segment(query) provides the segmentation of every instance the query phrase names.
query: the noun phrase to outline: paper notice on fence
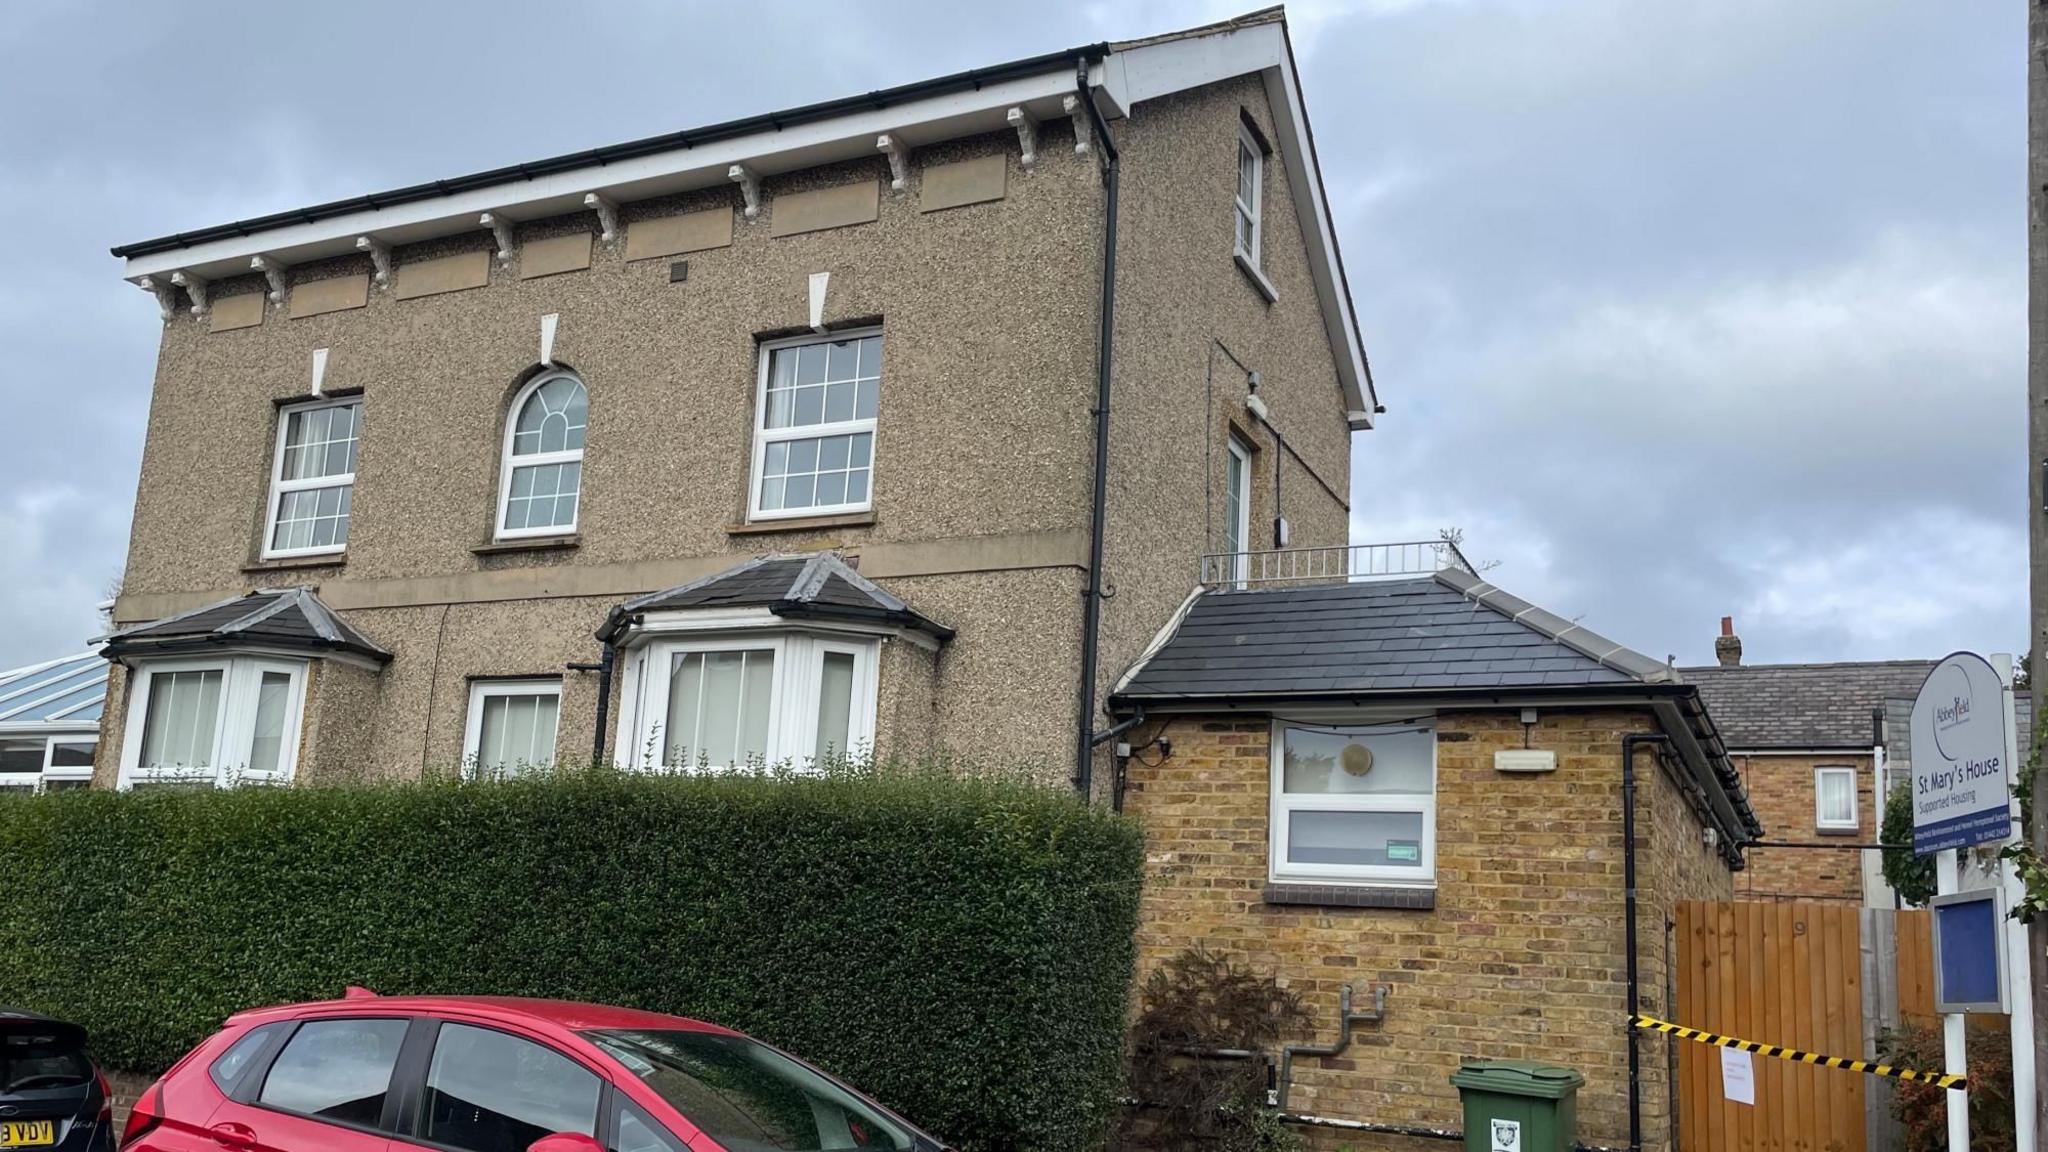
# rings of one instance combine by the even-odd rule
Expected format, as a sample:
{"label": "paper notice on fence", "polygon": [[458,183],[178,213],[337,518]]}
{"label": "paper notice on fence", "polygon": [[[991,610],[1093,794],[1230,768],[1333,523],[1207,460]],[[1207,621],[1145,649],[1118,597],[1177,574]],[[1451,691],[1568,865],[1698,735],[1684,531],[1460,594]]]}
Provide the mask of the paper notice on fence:
{"label": "paper notice on fence", "polygon": [[1753,1106],[1755,1102],[1755,1086],[1753,1060],[1751,1053],[1728,1047],[1719,1048],[1724,1098],[1729,1101]]}

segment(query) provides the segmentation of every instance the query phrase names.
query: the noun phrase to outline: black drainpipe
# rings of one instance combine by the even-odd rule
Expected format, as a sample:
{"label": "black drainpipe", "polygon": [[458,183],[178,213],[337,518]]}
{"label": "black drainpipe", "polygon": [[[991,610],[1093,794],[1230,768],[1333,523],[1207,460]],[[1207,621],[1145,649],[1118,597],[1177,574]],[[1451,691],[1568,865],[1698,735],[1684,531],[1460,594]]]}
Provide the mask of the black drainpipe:
{"label": "black drainpipe", "polygon": [[1109,450],[1120,156],[1088,83],[1088,62],[1084,59],[1077,64],[1077,96],[1087,108],[1106,161],[1106,207],[1102,273],[1095,415],[1095,448],[1089,560],[1084,603],[1084,615],[1074,784],[1084,799],[1092,794],[1093,735],[1103,582],[1102,575],[1106,528],[1106,486]]}
{"label": "black drainpipe", "polygon": [[611,687],[616,658],[616,646],[611,640],[604,640],[601,658],[597,663],[573,662],[565,666],[571,671],[594,672],[598,673],[595,730],[592,757],[592,768],[604,763]]}
{"label": "black drainpipe", "polygon": [[1635,821],[1635,808],[1637,784],[1633,763],[1634,753],[1638,744],[1669,745],[1669,737],[1662,733],[1630,733],[1621,738],[1623,808],[1625,915],[1625,952],[1627,987],[1627,1019],[1629,1098],[1629,1152],[1642,1152],[1641,1084],[1639,1030],[1633,1024],[1640,1011],[1638,948],[1638,914]]}

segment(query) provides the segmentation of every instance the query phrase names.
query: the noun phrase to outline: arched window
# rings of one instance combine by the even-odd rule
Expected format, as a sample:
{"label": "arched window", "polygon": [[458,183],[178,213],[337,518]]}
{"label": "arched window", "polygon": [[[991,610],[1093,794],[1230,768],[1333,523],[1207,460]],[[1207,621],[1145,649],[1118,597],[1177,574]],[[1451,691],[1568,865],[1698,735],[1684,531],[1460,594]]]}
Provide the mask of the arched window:
{"label": "arched window", "polygon": [[564,535],[576,531],[587,418],[587,390],[572,373],[557,371],[540,375],[519,391],[512,403],[506,431],[497,532],[499,538]]}

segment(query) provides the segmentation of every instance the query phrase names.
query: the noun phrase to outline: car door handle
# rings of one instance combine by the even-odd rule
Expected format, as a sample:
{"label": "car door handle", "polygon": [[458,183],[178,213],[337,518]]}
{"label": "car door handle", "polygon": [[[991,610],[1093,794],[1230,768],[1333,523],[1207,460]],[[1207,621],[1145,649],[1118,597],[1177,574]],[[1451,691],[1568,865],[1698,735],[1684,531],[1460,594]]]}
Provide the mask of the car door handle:
{"label": "car door handle", "polygon": [[209,1133],[217,1143],[225,1147],[240,1149],[254,1149],[259,1145],[255,1131],[244,1124],[228,1122],[212,1126]]}

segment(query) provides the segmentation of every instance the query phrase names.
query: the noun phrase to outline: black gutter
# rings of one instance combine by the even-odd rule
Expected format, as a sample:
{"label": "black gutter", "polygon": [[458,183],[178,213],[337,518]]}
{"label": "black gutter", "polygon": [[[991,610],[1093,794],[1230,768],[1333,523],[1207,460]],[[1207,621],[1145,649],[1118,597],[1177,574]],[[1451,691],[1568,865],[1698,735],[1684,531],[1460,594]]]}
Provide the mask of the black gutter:
{"label": "black gutter", "polygon": [[844,620],[881,623],[927,633],[943,644],[955,637],[955,630],[931,620],[912,610],[896,610],[839,605],[822,605],[801,601],[782,601],[766,605],[772,614],[785,619]]}
{"label": "black gutter", "polygon": [[1627,1021],[1629,1084],[1629,1152],[1642,1152],[1641,1081],[1639,1031],[1632,1023],[1640,1013],[1640,995],[1638,955],[1638,907],[1635,822],[1637,782],[1633,762],[1635,750],[1640,743],[1670,747],[1669,735],[1660,732],[1626,734],[1621,741],[1623,809],[1625,912],[1625,953],[1627,988]]}
{"label": "black gutter", "polygon": [[483,188],[530,181],[537,178],[797,126],[851,114],[882,109],[910,100],[967,91],[1046,72],[1071,63],[1085,64],[1103,59],[1110,51],[1106,41],[1090,45],[912,83],[873,92],[557,156],[453,178],[434,181],[114,247],[110,250],[117,259],[144,256],[356,213],[446,197]]}
{"label": "black gutter", "polygon": [[1103,591],[1102,569],[1104,561],[1115,301],[1115,286],[1120,180],[1120,155],[1088,84],[1086,61],[1077,62],[1076,88],[1078,97],[1087,108],[1106,161],[1106,194],[1095,412],[1095,443],[1088,574],[1085,594],[1074,785],[1084,800],[1091,796],[1099,645],[1099,632]]}

